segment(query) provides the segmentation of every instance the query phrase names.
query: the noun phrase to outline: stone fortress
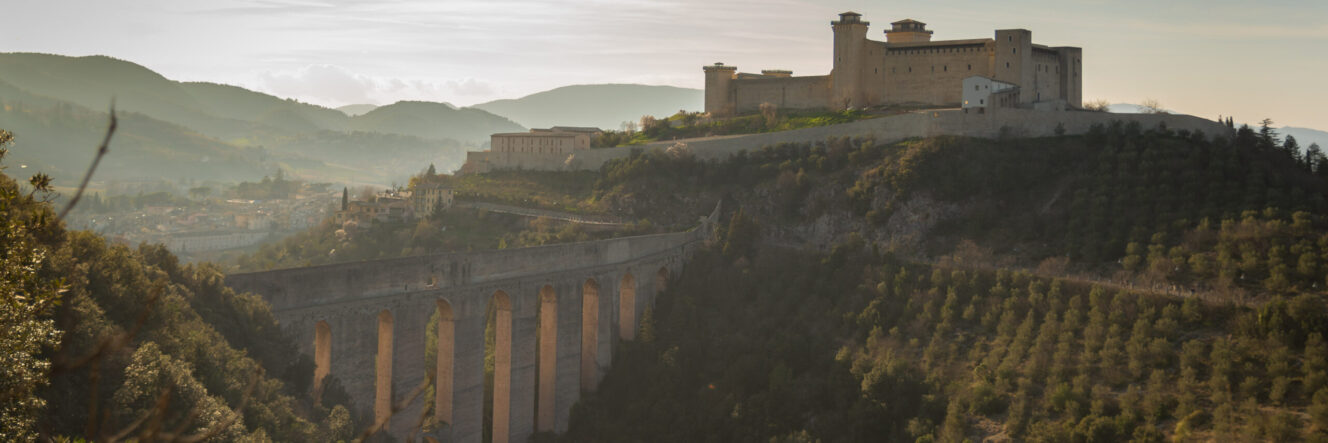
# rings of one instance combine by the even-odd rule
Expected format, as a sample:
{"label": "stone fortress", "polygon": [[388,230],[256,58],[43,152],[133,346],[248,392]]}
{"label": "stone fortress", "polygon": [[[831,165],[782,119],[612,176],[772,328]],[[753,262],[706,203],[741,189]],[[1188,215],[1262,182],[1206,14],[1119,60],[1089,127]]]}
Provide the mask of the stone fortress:
{"label": "stone fortress", "polygon": [[1056,110],[1080,107],[1082,102],[1082,50],[1077,47],[1051,47],[1033,44],[1030,30],[1020,29],[995,30],[995,38],[931,41],[932,32],[923,23],[912,20],[896,21],[885,31],[886,42],[867,39],[868,23],[856,12],[844,12],[831,24],[833,32],[833,67],[830,75],[793,77],[787,70],[763,70],[760,74],[738,73],[736,67],[718,63],[705,67],[705,111],[716,117],[758,111],[762,103],[770,103],[782,109],[827,109],[838,110],[900,104],[913,104],[931,107],[983,107],[991,102],[978,96],[983,103],[965,103],[965,80],[977,76],[996,83],[1007,97],[1003,106]]}
{"label": "stone fortress", "polygon": [[[531,145],[505,140],[510,137],[534,137],[538,135],[494,134],[491,151],[469,152],[461,174],[507,169],[580,171],[598,170],[608,161],[629,157],[633,151],[662,149],[683,145],[699,159],[722,161],[737,153],[783,143],[820,143],[831,137],[868,138],[879,144],[940,135],[986,138],[1003,136],[1040,137],[1083,134],[1096,125],[1136,122],[1146,129],[1164,126],[1172,130],[1202,133],[1210,137],[1231,136],[1232,130],[1219,122],[1182,114],[1117,114],[1082,110],[1082,50],[1077,47],[1050,47],[1032,43],[1031,31],[1020,29],[996,30],[993,38],[933,41],[924,23],[908,19],[892,23],[884,42],[866,39],[869,23],[853,12],[844,12],[833,23],[833,67],[830,75],[794,77],[788,70],[764,70],[760,74],[738,73],[736,67],[719,64],[705,66],[704,110],[714,119],[758,112],[764,102],[782,109],[813,109],[888,108],[870,118],[847,123],[786,131],[667,140],[631,146],[599,149],[584,148],[528,150]],[[531,134],[569,131],[556,127],[549,130],[532,130]]]}

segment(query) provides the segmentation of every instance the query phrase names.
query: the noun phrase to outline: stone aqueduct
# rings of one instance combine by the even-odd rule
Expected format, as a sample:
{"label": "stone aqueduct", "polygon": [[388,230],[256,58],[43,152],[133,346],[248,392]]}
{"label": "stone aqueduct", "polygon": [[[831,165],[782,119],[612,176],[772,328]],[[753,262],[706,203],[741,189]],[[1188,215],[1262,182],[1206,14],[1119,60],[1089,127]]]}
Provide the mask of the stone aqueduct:
{"label": "stone aqueduct", "polygon": [[[534,432],[567,430],[571,407],[583,392],[593,391],[607,369],[618,342],[633,339],[640,316],[686,260],[710,236],[719,208],[696,228],[683,232],[526,248],[412,257],[228,275],[226,283],[234,289],[259,294],[271,303],[277,320],[315,362],[315,392],[329,373],[335,376],[364,415],[382,421],[428,378],[425,359],[426,333],[438,337],[434,398],[417,398],[389,419],[385,430],[397,438],[407,437],[419,424],[425,402],[433,402],[435,414],[424,419],[449,423],[440,437],[449,441],[478,442],[482,438],[486,314],[491,303],[495,307],[493,442],[526,441]],[[435,312],[440,317],[437,330],[426,330]]]}

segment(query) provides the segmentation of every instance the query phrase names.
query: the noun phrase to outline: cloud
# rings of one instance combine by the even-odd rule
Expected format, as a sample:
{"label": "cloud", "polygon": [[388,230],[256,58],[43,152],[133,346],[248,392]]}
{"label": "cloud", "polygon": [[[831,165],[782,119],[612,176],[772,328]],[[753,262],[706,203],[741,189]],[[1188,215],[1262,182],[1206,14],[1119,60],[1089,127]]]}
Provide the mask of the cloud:
{"label": "cloud", "polygon": [[259,75],[256,89],[281,97],[295,98],[304,101],[333,107],[351,104],[385,104],[403,100],[453,101],[459,98],[469,102],[478,99],[493,97],[497,92],[491,83],[473,78],[449,79],[439,81],[372,76],[359,74],[335,65],[319,64],[288,71],[268,72]]}

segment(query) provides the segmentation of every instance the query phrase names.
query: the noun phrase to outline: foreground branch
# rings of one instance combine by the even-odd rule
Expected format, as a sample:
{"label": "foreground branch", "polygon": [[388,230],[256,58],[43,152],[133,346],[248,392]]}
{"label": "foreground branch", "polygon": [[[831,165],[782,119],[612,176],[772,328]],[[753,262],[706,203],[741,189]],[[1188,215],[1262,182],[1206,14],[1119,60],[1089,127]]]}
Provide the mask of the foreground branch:
{"label": "foreground branch", "polygon": [[84,176],[80,185],[67,205],[60,213],[56,219],[63,220],[77,204],[89,184],[91,178],[103,157],[108,153],[110,141],[117,127],[117,118],[115,112],[114,98],[112,101],[109,113],[110,115],[108,128],[93,160]]}

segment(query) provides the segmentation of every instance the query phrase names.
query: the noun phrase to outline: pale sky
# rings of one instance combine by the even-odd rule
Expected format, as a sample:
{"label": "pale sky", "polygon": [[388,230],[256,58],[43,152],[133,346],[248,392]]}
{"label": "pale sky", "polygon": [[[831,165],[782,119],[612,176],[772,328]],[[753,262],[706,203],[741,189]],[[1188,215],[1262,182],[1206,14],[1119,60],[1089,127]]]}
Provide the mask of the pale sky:
{"label": "pale sky", "polygon": [[868,38],[882,41],[889,22],[909,17],[927,23],[937,39],[989,38],[998,27],[1031,29],[1035,44],[1084,48],[1084,100],[1137,103],[1151,97],[1170,110],[1211,118],[1228,114],[1245,123],[1271,117],[1278,126],[1328,127],[1328,1],[1138,0],[1039,1],[1025,0],[884,1],[824,0],[181,0],[4,0],[0,52],[40,52],[70,55],[107,55],[136,62],[176,80],[228,83],[326,106],[360,103],[384,104],[411,99],[467,105],[502,98],[512,98],[569,84],[640,83],[702,88],[702,65],[723,61],[747,73],[772,68],[792,69],[795,75],[823,75],[830,70],[830,22],[842,11],[857,11],[872,23]]}

